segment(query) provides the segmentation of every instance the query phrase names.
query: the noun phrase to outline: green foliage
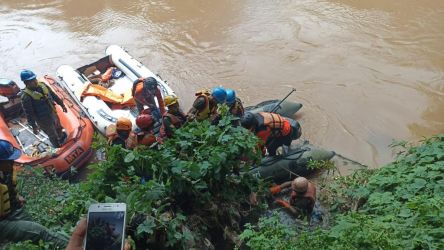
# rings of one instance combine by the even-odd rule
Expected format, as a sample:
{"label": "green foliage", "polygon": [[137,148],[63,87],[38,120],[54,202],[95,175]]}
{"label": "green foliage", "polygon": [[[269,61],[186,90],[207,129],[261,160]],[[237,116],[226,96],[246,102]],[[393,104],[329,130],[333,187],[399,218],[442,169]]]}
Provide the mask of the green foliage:
{"label": "green foliage", "polygon": [[[67,180],[63,180],[55,176],[50,176],[41,169],[34,169],[26,167],[24,171],[19,172],[17,185],[20,195],[26,199],[25,208],[27,213],[32,217],[34,221],[51,229],[51,231],[69,236],[79,218],[85,215],[90,203],[94,202],[90,197],[83,192],[79,184],[70,184]],[[40,241],[37,245],[29,241],[0,246],[1,249],[34,249],[38,250],[51,249],[56,249],[53,243]]]}
{"label": "green foliage", "polygon": [[256,226],[250,224],[246,224],[246,228],[240,236],[240,239],[246,242],[246,245],[252,249],[262,250],[275,249],[287,249],[291,246],[295,244],[296,232],[292,229],[285,225],[280,222],[278,215],[274,212],[273,216],[266,218],[260,218],[260,219]]}
{"label": "green foliage", "polygon": [[355,210],[364,203],[368,196],[370,191],[364,186],[368,183],[368,179],[374,172],[374,170],[363,169],[359,169],[352,173],[351,175],[347,176],[336,177],[335,181],[325,184],[321,187],[321,191],[318,196],[322,203],[329,207],[331,212],[346,212],[351,210]]}
{"label": "green foliage", "polygon": [[221,235],[212,235],[213,232],[222,231],[227,227],[235,231],[240,231],[239,225],[241,213],[246,216],[260,208],[251,208],[246,201],[250,193],[266,190],[261,181],[251,176],[248,171],[253,163],[260,161],[260,154],[255,149],[258,139],[242,127],[232,127],[232,116],[224,116],[215,127],[207,121],[190,123],[186,126],[175,131],[175,136],[167,140],[156,149],[148,149],[142,146],[130,151],[119,146],[108,146],[105,140],[96,137],[94,147],[106,154],[106,159],[90,166],[92,172],[84,183],[70,185],[68,182],[55,178],[47,178],[40,172],[31,173],[30,176],[22,176],[20,191],[27,197],[30,204],[28,209],[35,219],[46,226],[70,232],[75,222],[86,213],[91,202],[123,202],[127,204],[128,232],[140,249],[158,248],[185,249],[203,244],[205,238],[210,239]]}
{"label": "green foliage", "polygon": [[[265,245],[275,243],[277,247],[272,249],[444,249],[444,134],[428,139],[424,140],[422,144],[415,147],[406,147],[407,143],[397,144],[405,148],[396,161],[376,171],[360,170],[351,176],[341,177],[326,187],[322,189],[324,201],[331,206],[331,210],[336,213],[334,225],[330,229],[300,232],[297,237],[285,227],[271,223],[265,224],[261,221],[258,227],[254,229],[250,226],[242,235],[247,245],[253,248],[261,244]],[[276,237],[288,243],[283,248],[276,241]]]}
{"label": "green foliage", "polygon": [[335,163],[329,160],[315,160],[309,159],[307,167],[308,169],[317,170],[335,170],[336,168]]}
{"label": "green foliage", "polygon": [[81,191],[79,184],[71,184],[67,181],[61,179],[56,176],[49,176],[41,169],[28,169],[18,175],[18,188],[20,193],[26,200],[26,211],[33,217],[35,221],[47,227],[51,227],[57,231],[69,231],[81,215],[86,213],[86,209],[92,201]]}
{"label": "green foliage", "polygon": [[[37,244],[35,244],[30,241],[23,241],[25,242],[20,242],[12,244],[8,244],[4,246],[0,249],[19,250],[24,250],[22,249],[31,250],[48,250],[57,249],[50,243],[49,243],[41,241]],[[1,244],[0,247],[2,247]]]}
{"label": "green foliage", "polygon": [[[175,136],[159,146],[159,150],[147,150],[143,147],[130,151],[118,147],[106,147],[107,162],[101,162],[94,167],[96,171],[91,175],[87,185],[90,193],[101,201],[105,201],[107,197],[117,201],[125,202],[128,206],[128,214],[130,218],[142,217],[142,222],[134,232],[134,238],[149,245],[158,238],[162,238],[164,246],[185,248],[185,244],[195,238],[186,226],[186,218],[183,214],[189,215],[206,208],[211,209],[214,203],[218,204],[234,202],[244,199],[251,191],[256,191],[259,182],[248,174],[249,164],[242,163],[241,158],[248,158],[257,161],[258,157],[253,150],[257,142],[244,128],[231,126],[231,119],[228,117],[221,120],[217,126],[213,126],[208,122],[192,122],[187,126],[176,131]],[[209,217],[220,217],[219,211],[214,211]],[[220,223],[220,219],[215,220]]]}
{"label": "green foliage", "polygon": [[[20,173],[18,180],[18,188],[22,196],[26,198],[26,208],[28,213],[39,223],[45,226],[50,226],[59,224],[57,215],[62,209],[61,207],[57,207],[58,203],[65,198],[65,190],[69,189],[69,183],[58,178],[48,178],[41,169],[32,170],[28,168],[28,171],[24,173]],[[47,185],[49,181],[52,185]]]}

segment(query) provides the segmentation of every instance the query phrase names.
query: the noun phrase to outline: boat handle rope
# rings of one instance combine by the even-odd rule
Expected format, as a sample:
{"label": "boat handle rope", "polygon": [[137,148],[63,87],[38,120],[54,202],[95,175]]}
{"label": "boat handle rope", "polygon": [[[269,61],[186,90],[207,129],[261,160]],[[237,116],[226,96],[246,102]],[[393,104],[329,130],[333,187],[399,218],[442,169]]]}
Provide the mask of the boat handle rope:
{"label": "boat handle rope", "polygon": [[[268,160],[260,164],[262,166],[269,166],[280,160],[295,160],[300,158],[305,151],[309,151],[309,149],[305,148],[304,148],[291,153],[284,156],[278,156],[274,158]],[[295,155],[297,154],[301,154],[296,158],[289,158],[289,156]]]}
{"label": "boat handle rope", "polygon": [[335,155],[342,159],[347,160],[359,166],[364,168],[368,168],[368,166],[361,163],[357,161],[351,159],[340,154],[335,152]]}

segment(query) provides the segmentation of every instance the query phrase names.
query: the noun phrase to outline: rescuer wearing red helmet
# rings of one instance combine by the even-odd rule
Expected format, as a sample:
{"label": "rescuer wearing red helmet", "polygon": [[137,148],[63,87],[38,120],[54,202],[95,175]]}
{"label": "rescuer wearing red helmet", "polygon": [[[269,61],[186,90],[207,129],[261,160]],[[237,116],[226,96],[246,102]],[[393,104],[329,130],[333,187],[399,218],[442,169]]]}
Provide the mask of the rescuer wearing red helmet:
{"label": "rescuer wearing red helmet", "polygon": [[136,118],[136,124],[141,130],[141,131],[137,133],[137,139],[138,145],[144,145],[148,147],[152,145],[156,142],[160,142],[160,140],[154,135],[153,130],[155,121],[154,120],[153,116],[150,114],[143,113]]}

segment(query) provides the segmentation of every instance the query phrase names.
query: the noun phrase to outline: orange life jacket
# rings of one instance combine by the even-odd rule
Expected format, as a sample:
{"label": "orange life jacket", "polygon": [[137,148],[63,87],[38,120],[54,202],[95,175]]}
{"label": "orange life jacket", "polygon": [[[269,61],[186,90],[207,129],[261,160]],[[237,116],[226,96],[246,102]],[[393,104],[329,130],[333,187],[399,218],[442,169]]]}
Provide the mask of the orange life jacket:
{"label": "orange life jacket", "polygon": [[154,95],[155,96],[147,96],[147,91],[144,90],[144,87],[143,78],[139,78],[137,83],[133,85],[133,97],[135,101],[143,105],[146,105],[152,108],[156,106],[154,99],[154,97],[157,98],[158,103],[161,114],[163,114],[166,112],[164,103],[162,95],[160,90],[159,87],[156,87],[156,91]]}
{"label": "orange life jacket", "polygon": [[[138,145],[137,141],[137,137],[132,131],[129,136],[125,141],[125,148],[128,149],[132,149],[136,147]],[[109,137],[108,138],[108,142],[111,144],[117,137],[118,139],[118,135],[117,133],[113,135]]]}
{"label": "orange life jacket", "polygon": [[144,145],[148,147],[149,147],[156,142],[157,142],[157,139],[155,135],[154,135],[150,132],[140,132],[137,136],[139,146],[140,145]]}
{"label": "orange life jacket", "polygon": [[[185,123],[186,119],[185,115],[184,114],[183,119],[181,119],[177,116],[167,112],[167,113],[164,114],[163,119],[164,119],[167,117],[172,120],[171,121],[172,125],[177,129],[179,128]],[[162,126],[160,129],[160,134],[162,138],[172,136],[172,135],[167,133],[167,131],[168,131],[166,127],[165,122],[163,122]]]}
{"label": "orange life jacket", "polygon": [[[114,123],[106,128],[106,135],[108,139],[108,143],[111,145],[114,140],[118,138],[118,136],[117,131]],[[129,136],[125,141],[125,146],[127,149],[131,149],[136,147],[138,145],[137,140],[137,136],[131,131]]]}
{"label": "orange life jacket", "polygon": [[259,116],[260,114],[263,118],[263,125],[272,128],[270,129],[281,130],[284,128],[285,119],[279,115],[274,113],[263,112],[259,112]]}
{"label": "orange life jacket", "polygon": [[133,95],[134,99],[138,101],[139,102],[144,103],[145,101],[144,94],[143,96],[144,90],[143,91],[144,86],[143,81],[139,81],[135,86],[135,89],[133,91]]}
{"label": "orange life jacket", "polygon": [[110,80],[112,77],[112,73],[114,68],[115,70],[115,67],[110,67],[105,71],[106,72],[102,74],[101,79],[102,82],[106,82]]}
{"label": "orange life jacket", "polygon": [[[298,207],[298,204],[302,204],[311,206],[310,210],[311,208],[312,210],[316,200],[316,189],[315,185],[310,182],[309,181],[307,190],[305,193],[301,194],[299,194],[293,191],[292,192],[290,203],[295,206]],[[304,209],[304,207],[301,207],[301,209]]]}
{"label": "orange life jacket", "polygon": [[0,95],[10,98],[13,97],[17,97],[17,95],[20,91],[20,89],[16,83],[15,82],[6,80],[0,79]]}
{"label": "orange life jacket", "polygon": [[258,127],[265,127],[265,129],[260,130],[256,132],[256,136],[258,136],[265,144],[271,138],[290,135],[291,131],[291,125],[289,121],[281,116],[277,114],[264,112],[259,112],[259,115],[263,117],[263,121],[258,124]]}

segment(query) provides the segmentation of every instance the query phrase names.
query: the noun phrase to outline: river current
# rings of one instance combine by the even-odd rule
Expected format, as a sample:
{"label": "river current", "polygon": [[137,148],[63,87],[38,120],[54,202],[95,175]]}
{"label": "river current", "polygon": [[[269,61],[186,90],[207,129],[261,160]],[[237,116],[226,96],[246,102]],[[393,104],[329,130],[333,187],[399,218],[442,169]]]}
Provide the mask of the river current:
{"label": "river current", "polygon": [[105,49],[110,44],[121,45],[142,62],[169,82],[178,95],[185,111],[189,108],[194,98],[194,92],[202,88],[220,85],[234,89],[247,106],[266,100],[283,98],[293,87],[298,90],[288,99],[301,102],[304,106],[297,117],[303,128],[303,138],[318,146],[328,148],[373,167],[386,163],[394,158],[388,146],[393,140],[416,140],[426,136],[444,132],[444,0],[403,1],[387,0],[295,0],[245,1],[225,0],[212,1],[204,0],[134,0],[130,1],[112,0],[0,0],[0,76],[19,81],[20,69],[29,68],[40,74],[54,74],[58,66],[67,64],[78,67],[103,57]]}

